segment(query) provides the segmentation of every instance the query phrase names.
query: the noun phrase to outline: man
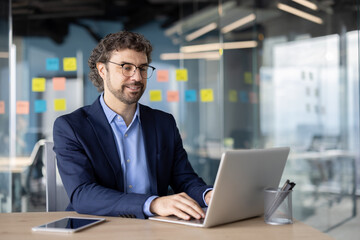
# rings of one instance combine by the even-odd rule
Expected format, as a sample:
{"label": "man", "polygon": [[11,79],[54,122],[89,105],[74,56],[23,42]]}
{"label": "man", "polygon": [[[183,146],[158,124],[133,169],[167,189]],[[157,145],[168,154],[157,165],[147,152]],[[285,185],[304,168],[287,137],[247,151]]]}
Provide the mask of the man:
{"label": "man", "polygon": [[[75,210],[80,213],[89,214],[146,218],[153,215],[167,216],[173,215],[186,220],[193,218],[199,219],[205,217],[202,208],[209,203],[212,195],[211,186],[207,186],[194,172],[188,160],[187,155],[182,145],[182,141],[174,119],[170,114],[144,106],[138,103],[146,87],[147,81],[155,68],[150,67],[152,47],[149,41],[139,34],[124,31],[108,35],[94,48],[88,62],[90,69],[89,77],[99,92],[103,92],[93,104],[79,109],[70,114],[59,117],[54,124],[54,149],[56,153],[58,168],[65,188],[70,199],[70,203],[67,210]],[[176,194],[167,196],[169,185]]]}

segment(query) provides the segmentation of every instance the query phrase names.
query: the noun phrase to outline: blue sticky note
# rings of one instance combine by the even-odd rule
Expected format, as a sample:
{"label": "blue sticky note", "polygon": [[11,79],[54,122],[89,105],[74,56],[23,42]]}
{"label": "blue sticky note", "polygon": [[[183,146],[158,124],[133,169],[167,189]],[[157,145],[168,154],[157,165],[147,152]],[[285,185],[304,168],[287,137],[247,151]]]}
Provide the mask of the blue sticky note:
{"label": "blue sticky note", "polygon": [[46,70],[51,71],[58,71],[59,69],[59,58],[47,58],[46,61]]}
{"label": "blue sticky note", "polygon": [[245,91],[240,91],[240,102],[247,103],[248,101],[248,93]]}
{"label": "blue sticky note", "polygon": [[188,102],[196,102],[197,100],[197,95],[196,90],[186,90],[185,93],[185,101]]}
{"label": "blue sticky note", "polygon": [[47,109],[46,104],[46,100],[35,100],[34,109],[35,109],[35,113],[41,113],[46,112]]}

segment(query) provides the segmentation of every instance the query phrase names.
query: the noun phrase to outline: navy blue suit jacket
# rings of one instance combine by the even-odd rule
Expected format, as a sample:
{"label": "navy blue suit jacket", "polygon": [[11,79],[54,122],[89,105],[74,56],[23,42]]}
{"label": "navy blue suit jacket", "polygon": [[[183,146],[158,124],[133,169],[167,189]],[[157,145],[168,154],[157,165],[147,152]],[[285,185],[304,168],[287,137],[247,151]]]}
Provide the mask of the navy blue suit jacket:
{"label": "navy blue suit jacket", "polygon": [[190,164],[174,119],[172,115],[140,104],[140,116],[150,177],[151,192],[147,194],[124,193],[124,177],[122,173],[120,161],[112,129],[108,122],[98,99],[92,105],[83,107],[69,114],[57,118],[54,124],[53,136],[54,140],[54,150],[56,154],[58,169],[70,200],[67,210],[74,210],[79,213],[109,216],[117,216],[130,215],[140,218],[146,218],[143,212],[143,205],[150,195],[166,196],[168,192],[168,186],[171,186],[175,193],[185,192],[202,206],[204,206],[202,194],[208,187],[201,178],[197,176]]}

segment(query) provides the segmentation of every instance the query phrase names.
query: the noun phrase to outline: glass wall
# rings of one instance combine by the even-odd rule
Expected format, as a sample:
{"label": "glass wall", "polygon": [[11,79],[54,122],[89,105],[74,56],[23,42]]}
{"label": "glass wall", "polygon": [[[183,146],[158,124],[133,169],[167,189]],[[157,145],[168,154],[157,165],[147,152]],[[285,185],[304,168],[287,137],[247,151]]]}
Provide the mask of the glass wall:
{"label": "glass wall", "polygon": [[[191,162],[195,170],[210,184],[214,183],[221,153],[228,149],[263,148],[283,146],[289,146],[291,151],[282,180],[291,179],[297,183],[293,199],[294,217],[324,231],[337,226],[356,214],[356,184],[360,178],[355,174],[359,166],[359,81],[359,30],[355,20],[359,17],[355,0],[340,4],[330,1],[317,1],[305,6],[299,1],[224,1],[181,1],[175,5],[172,14],[178,19],[169,23],[161,18],[134,25],[130,30],[142,33],[152,42],[154,48],[152,65],[157,68],[141,100],[143,104],[172,113],[175,117]],[[16,187],[18,194],[13,194],[10,202],[8,192],[1,190],[3,207],[13,203],[12,211],[27,211],[44,210],[44,176],[40,154],[42,139],[52,140],[52,124],[56,117],[93,102],[99,94],[88,79],[87,60],[92,49],[100,38],[111,32],[117,32],[131,26],[124,20],[110,21],[106,18],[73,17],[77,20],[70,22],[66,31],[62,27],[61,35],[39,34],[40,27],[29,24],[25,26],[25,31],[15,33],[13,43],[16,48],[16,86],[14,115],[16,119],[16,143],[13,151],[17,162],[22,161],[28,165],[20,174],[22,183]],[[1,65],[0,116],[1,138],[0,153],[9,159],[9,110],[8,58],[0,58]],[[1,45],[4,38],[4,52],[8,52],[8,23],[1,18]],[[10,171],[5,170],[5,178],[11,177]],[[19,22],[14,20],[14,28],[18,27]]]}
{"label": "glass wall", "polygon": [[12,179],[10,164],[10,151],[9,153],[10,145],[10,110],[9,112],[10,106],[9,102],[10,98],[9,92],[10,88],[9,59],[9,48],[10,36],[9,32],[10,28],[9,4],[9,1],[1,1],[0,4],[0,212],[7,212],[11,211],[11,201],[10,201],[12,193],[11,185]]}

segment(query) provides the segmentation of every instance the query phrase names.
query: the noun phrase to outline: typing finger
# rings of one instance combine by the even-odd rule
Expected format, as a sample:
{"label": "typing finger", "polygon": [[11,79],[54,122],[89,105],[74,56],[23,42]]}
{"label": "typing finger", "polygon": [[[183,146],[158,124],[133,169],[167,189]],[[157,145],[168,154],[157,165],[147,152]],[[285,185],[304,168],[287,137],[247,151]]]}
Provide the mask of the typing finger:
{"label": "typing finger", "polygon": [[183,194],[179,194],[177,200],[178,200],[180,204],[176,206],[186,213],[197,219],[199,219],[205,217],[205,214],[203,210],[195,200],[191,198],[186,194],[185,193]]}

